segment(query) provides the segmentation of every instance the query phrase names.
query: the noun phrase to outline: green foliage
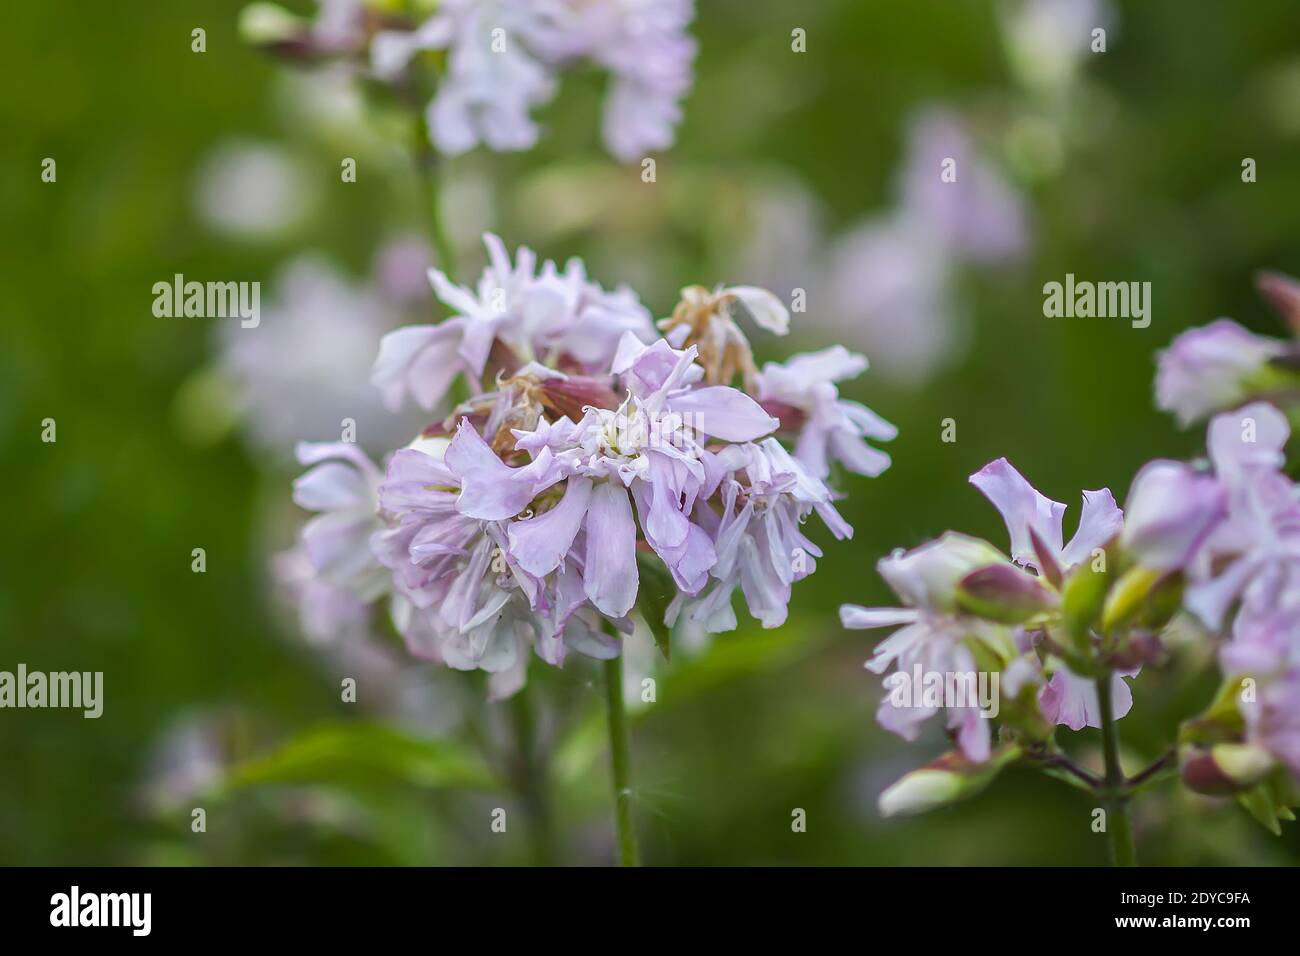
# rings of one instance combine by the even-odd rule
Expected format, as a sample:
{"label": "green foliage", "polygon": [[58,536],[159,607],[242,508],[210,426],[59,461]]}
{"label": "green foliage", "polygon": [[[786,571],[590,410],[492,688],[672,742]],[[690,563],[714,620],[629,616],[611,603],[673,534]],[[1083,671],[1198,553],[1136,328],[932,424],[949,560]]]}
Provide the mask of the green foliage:
{"label": "green foliage", "polygon": [[339,723],[318,726],[299,734],[269,754],[235,766],[229,773],[225,786],[228,791],[274,784],[321,784],[370,787],[383,784],[386,780],[428,789],[449,788],[493,788],[498,782],[479,756],[451,739],[420,739],[389,727],[368,723]]}

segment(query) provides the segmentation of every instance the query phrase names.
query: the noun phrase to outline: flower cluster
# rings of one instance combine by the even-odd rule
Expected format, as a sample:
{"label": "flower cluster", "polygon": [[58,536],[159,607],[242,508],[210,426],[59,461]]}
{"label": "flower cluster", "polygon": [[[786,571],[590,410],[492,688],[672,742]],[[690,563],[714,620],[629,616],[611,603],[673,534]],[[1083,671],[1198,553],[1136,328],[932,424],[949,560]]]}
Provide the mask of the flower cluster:
{"label": "flower cluster", "polygon": [[432,270],[433,290],[454,313],[439,324],[400,328],[383,339],[371,378],[393,410],[410,399],[426,410],[456,400],[451,412],[394,454],[381,470],[352,444],[300,445],[299,458],[312,467],[295,485],[295,502],[315,514],[302,531],[301,548],[323,587],[369,601],[388,596],[394,622],[412,653],[457,668],[489,671],[497,697],[519,688],[530,650],[549,664],[561,665],[570,651],[598,658],[617,656],[636,610],[657,630],[687,619],[710,633],[736,627],[733,598],[738,589],[752,614],[768,628],[783,623],[794,582],[812,573],[821,551],[802,529],[812,512],[840,539],[852,536],[825,481],[833,459],[862,474],[878,475],[890,460],[865,440],[893,438],[894,428],[863,406],[841,399],[833,383],[860,374],[866,361],[838,347],[757,369],[740,320],[783,333],[790,315],[776,297],[755,287],[687,288],[674,314],[656,324],[631,290],[605,291],[573,260],[562,269],[522,248],[512,260],[499,238],[488,235],[489,263],[473,291]]}
{"label": "flower cluster", "polygon": [[[897,552],[881,561],[878,570],[906,605],[901,608],[842,608],[843,623],[854,628],[906,625],[878,646],[868,665],[893,691],[912,674],[939,673],[970,689],[980,675],[997,674],[1001,692],[997,707],[965,695],[921,699],[891,693],[879,708],[882,725],[908,739],[917,737],[920,723],[944,709],[958,752],[895,785],[881,798],[885,812],[916,812],[982,788],[1000,767],[1019,758],[1073,767],[1055,742],[1054,725],[1099,727],[1124,716],[1133,701],[1125,680],[1165,657],[1163,636],[1175,617],[1224,639],[1218,656],[1227,679],[1219,698],[1205,716],[1185,723],[1177,750],[1184,781],[1195,790],[1237,794],[1269,826],[1290,815],[1300,774],[1300,568],[1300,489],[1282,470],[1289,425],[1273,405],[1257,403],[1215,416],[1207,428],[1208,466],[1157,459],[1137,473],[1122,513],[1108,490],[1085,491],[1077,532],[1063,545],[1063,505],[1043,496],[1003,459],[986,466],[970,480],[1000,511],[1010,536],[1007,554],[982,540],[951,532],[909,552]],[[996,741],[990,728],[994,716],[1000,720]],[[1112,791],[1129,783],[1110,780]]]}
{"label": "flower cluster", "polygon": [[436,83],[424,113],[431,143],[447,156],[462,153],[482,143],[496,151],[525,150],[534,146],[540,133],[532,113],[555,97],[560,72],[580,64],[595,64],[612,77],[604,108],[603,139],[611,154],[626,162],[671,146],[681,115],[680,103],[692,85],[696,42],[686,31],[694,16],[694,0],[448,0],[414,5],[424,11],[424,19],[403,18],[368,0],[322,0],[316,20],[302,23],[270,4],[256,3],[244,12],[245,33],[257,43],[298,58],[351,58],[365,64],[370,75],[404,90],[422,91],[424,76],[416,67],[425,52],[436,67]]}
{"label": "flower cluster", "polygon": [[[907,625],[879,645],[867,668],[877,673],[910,672],[919,664],[923,673],[956,674],[963,683],[972,682],[981,669],[1000,673],[1003,698],[1029,701],[1030,707],[1001,707],[1003,721],[1039,735],[1053,723],[1071,727],[1098,726],[1096,695],[1087,669],[1079,667],[1073,641],[1059,628],[1069,582],[1094,575],[1106,563],[1106,549],[1123,527],[1123,516],[1109,490],[1085,491],[1078,529],[1068,544],[1062,544],[1065,505],[1046,498],[1003,458],[974,473],[970,480],[1000,511],[1010,537],[1009,556],[987,541],[952,532],[907,552],[900,550],[879,561],[878,570],[906,606],[899,608],[863,608],[847,604],[840,613],[845,627],[862,628]],[[948,709],[947,718],[963,757],[977,764],[988,760],[992,753],[990,722],[971,699]],[[878,716],[882,725],[909,740],[917,737],[922,722],[938,712],[940,705],[898,707],[892,694],[883,701]],[[1116,677],[1114,690],[1127,712],[1129,699],[1126,684]]]}

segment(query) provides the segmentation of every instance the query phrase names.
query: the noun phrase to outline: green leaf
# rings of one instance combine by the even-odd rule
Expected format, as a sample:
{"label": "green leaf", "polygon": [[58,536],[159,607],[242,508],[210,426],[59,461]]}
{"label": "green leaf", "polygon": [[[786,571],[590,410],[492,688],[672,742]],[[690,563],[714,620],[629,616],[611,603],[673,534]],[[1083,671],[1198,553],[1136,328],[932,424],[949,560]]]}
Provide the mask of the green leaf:
{"label": "green leaf", "polygon": [[1276,836],[1281,836],[1281,828],[1273,796],[1267,784],[1263,783],[1237,794],[1237,799],[1258,822]]}
{"label": "green leaf", "polygon": [[273,784],[332,784],[369,786],[385,780],[431,789],[455,787],[470,788],[490,788],[497,785],[493,773],[477,755],[451,740],[419,738],[379,724],[349,722],[316,726],[289,740],[272,753],[251,759],[231,769],[225,784],[226,790]]}
{"label": "green leaf", "polygon": [[1270,776],[1248,791],[1238,794],[1238,799],[1257,821],[1276,836],[1281,836],[1281,821],[1295,821],[1295,815],[1290,808],[1300,803],[1300,789],[1285,768],[1278,767]]}

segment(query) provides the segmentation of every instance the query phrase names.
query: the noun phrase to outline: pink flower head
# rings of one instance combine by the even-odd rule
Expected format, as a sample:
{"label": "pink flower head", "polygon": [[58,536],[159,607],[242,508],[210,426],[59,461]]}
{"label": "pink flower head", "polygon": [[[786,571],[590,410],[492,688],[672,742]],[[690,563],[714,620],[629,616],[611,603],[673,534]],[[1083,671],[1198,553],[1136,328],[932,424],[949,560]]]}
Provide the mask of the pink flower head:
{"label": "pink flower head", "polygon": [[399,409],[408,393],[426,410],[440,403],[457,375],[468,375],[475,390],[484,374],[494,342],[499,342],[522,362],[534,360],[565,361],[581,370],[606,371],[621,339],[630,333],[634,340],[650,340],[655,336],[649,313],[628,288],[609,292],[587,279],[581,262],[572,260],[562,273],[553,262],[545,261],[538,272],[535,253],[521,246],[513,263],[500,238],[488,233],[484,238],[490,260],[475,290],[454,284],[438,269],[429,272],[437,297],[455,312],[451,317],[436,325],[408,326],[385,335],[370,378],[391,410]]}
{"label": "pink flower head", "polygon": [[519,559],[527,565],[549,563],[560,546],[572,541],[585,514],[589,555],[587,585],[593,603],[605,614],[622,617],[631,607],[638,591],[634,503],[648,544],[660,556],[685,594],[699,593],[717,556],[709,534],[692,518],[697,505],[716,491],[722,475],[716,456],[703,445],[708,436],[728,442],[745,442],[770,432],[777,424],[753,399],[727,386],[695,387],[703,372],[694,362],[695,349],[675,350],[662,339],[647,347],[626,333],[611,366],[627,387],[627,397],[616,410],[589,407],[581,421],[547,423],[530,432],[516,432],[517,448],[539,457],[552,452],[559,471],[571,479],[560,510],[565,517],[553,519],[542,529],[515,528],[513,546]]}

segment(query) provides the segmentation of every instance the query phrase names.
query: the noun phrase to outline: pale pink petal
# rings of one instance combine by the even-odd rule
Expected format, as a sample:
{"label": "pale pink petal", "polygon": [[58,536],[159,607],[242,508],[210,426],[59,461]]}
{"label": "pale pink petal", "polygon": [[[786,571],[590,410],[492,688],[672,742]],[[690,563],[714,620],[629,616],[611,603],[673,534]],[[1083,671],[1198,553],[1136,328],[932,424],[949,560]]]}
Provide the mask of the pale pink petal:
{"label": "pale pink petal", "polygon": [[1102,547],[1122,530],[1124,522],[1123,512],[1119,509],[1109,488],[1096,491],[1083,491],[1083,503],[1079,525],[1074,536],[1062,552],[1062,562],[1068,569],[1088,559],[1094,549]]}
{"label": "pale pink petal", "polygon": [[638,572],[636,562],[636,527],[627,491],[613,482],[598,483],[592,490],[586,520],[585,590],[594,605],[604,614],[611,617],[624,617],[635,603],[638,587]]}
{"label": "pale pink petal", "polygon": [[563,499],[549,511],[539,516],[511,523],[508,530],[511,555],[526,572],[538,577],[548,574],[560,565],[571,547],[585,517],[592,488],[590,479],[576,476],[568,479]]}
{"label": "pale pink petal", "polygon": [[1031,528],[1055,555],[1062,550],[1062,520],[1066,506],[1042,496],[1004,457],[990,463],[969,479],[1000,512],[1010,535],[1012,557],[1023,564],[1038,565],[1030,534]]}
{"label": "pale pink petal", "polygon": [[668,404],[673,411],[683,415],[694,429],[706,435],[734,442],[751,441],[773,432],[781,424],[751,398],[738,390],[723,385],[696,389],[670,399]]}

